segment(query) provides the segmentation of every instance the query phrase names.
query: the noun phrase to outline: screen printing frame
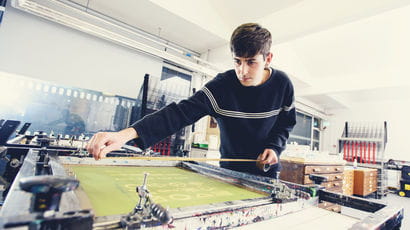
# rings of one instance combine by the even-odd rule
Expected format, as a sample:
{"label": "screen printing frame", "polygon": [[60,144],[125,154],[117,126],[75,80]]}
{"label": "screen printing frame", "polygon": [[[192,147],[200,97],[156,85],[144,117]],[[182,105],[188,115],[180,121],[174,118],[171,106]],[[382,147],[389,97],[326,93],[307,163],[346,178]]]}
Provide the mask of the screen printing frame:
{"label": "screen printing frame", "polygon": [[[330,192],[321,188],[316,190],[318,195],[305,200],[301,199],[294,201],[278,203],[273,201],[271,197],[220,203],[169,210],[174,219],[170,227],[185,228],[205,227],[218,228],[230,228],[273,218],[295,212],[309,206],[317,206],[319,200],[328,201],[346,206],[363,210],[359,207],[365,206],[374,211],[365,218],[359,221],[350,228],[355,229],[389,229],[393,226],[400,226],[403,215],[403,209],[392,207],[358,198]],[[58,156],[58,150],[53,149],[55,155],[50,157],[50,162],[52,175],[59,176],[68,176],[62,164],[118,165],[137,166],[176,166],[181,167],[234,184],[266,192],[272,188],[271,178],[266,178],[233,171],[206,164],[193,162],[193,163],[169,161],[156,161],[117,159],[105,159],[97,161],[87,157],[83,158],[76,157]],[[33,175],[36,161],[38,157],[39,149],[29,149],[22,166],[11,187],[10,193],[7,197],[3,207],[0,211],[1,216],[0,225],[13,220],[13,217],[29,214],[29,207],[31,194],[21,191],[18,184],[19,179]],[[74,192],[68,192],[63,194],[61,202],[61,211],[67,211],[80,210],[79,200]],[[94,228],[106,227],[111,229],[120,227],[120,214],[115,216],[95,217],[94,222]],[[300,189],[308,191],[313,188],[281,181],[291,189]],[[252,213],[251,217],[243,219],[244,212]],[[159,230],[165,227],[157,225]],[[149,227],[155,227],[155,222]],[[227,220],[227,216],[232,217]]]}
{"label": "screen printing frame", "polygon": [[[273,202],[272,198],[270,194],[272,190],[272,184],[266,183],[273,178],[260,177],[221,168],[204,163],[175,161],[160,161],[117,159],[104,159],[97,161],[90,158],[60,157],[60,162],[65,165],[72,165],[113,166],[176,167],[188,170],[227,183],[231,184],[253,191],[266,194],[266,197],[242,200],[229,201],[196,206],[168,209],[173,218],[173,222],[169,227],[173,227],[189,229],[197,229],[205,226],[211,228],[231,228],[269,219],[298,211],[310,206],[317,206],[318,198],[314,197],[306,200],[302,199],[279,203]],[[114,228],[118,227],[118,223],[122,215],[113,215],[109,216],[98,216],[95,220],[95,226],[106,228],[110,226]],[[247,218],[243,215],[247,212]],[[159,226],[162,230],[165,226]],[[309,190],[308,186],[305,190]]]}

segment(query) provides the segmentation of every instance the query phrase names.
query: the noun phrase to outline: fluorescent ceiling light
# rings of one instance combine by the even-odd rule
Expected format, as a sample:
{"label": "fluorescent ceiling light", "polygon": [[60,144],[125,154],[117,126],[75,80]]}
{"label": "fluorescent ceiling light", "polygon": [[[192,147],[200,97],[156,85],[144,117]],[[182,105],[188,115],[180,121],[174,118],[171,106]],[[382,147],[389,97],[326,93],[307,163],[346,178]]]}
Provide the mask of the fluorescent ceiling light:
{"label": "fluorescent ceiling light", "polygon": [[[105,18],[100,15],[94,15],[67,1],[49,0],[13,0],[11,4],[16,8],[33,14],[49,20],[104,39],[121,45],[127,47],[155,56],[182,66],[193,71],[214,77],[220,70],[210,63],[174,47],[168,45],[143,35],[129,27],[120,25],[107,18]],[[163,51],[165,47],[167,51]]]}

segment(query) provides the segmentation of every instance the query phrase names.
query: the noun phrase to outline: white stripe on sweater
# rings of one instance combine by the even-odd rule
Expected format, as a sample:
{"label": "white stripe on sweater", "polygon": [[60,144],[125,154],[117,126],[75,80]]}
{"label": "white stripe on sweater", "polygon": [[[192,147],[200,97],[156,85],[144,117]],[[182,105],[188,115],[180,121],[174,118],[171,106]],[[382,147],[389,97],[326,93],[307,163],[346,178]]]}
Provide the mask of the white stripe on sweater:
{"label": "white stripe on sweater", "polygon": [[231,117],[239,118],[258,119],[271,117],[279,114],[282,110],[286,111],[290,111],[294,106],[293,102],[290,106],[285,106],[282,108],[266,112],[252,113],[248,113],[236,111],[228,110],[221,109],[218,104],[213,95],[208,88],[204,87],[203,87],[202,91],[205,93],[211,103],[212,106],[215,112],[221,115]]}

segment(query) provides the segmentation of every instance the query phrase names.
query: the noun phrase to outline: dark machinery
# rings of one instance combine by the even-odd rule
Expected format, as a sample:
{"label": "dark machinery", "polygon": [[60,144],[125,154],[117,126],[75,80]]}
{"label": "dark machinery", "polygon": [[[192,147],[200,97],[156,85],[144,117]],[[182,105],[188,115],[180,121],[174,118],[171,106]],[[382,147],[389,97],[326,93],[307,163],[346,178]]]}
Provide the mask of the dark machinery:
{"label": "dark machinery", "polygon": [[73,192],[61,199],[64,192],[69,192],[77,188],[80,183],[76,180],[66,176],[63,167],[57,165],[55,156],[49,156],[45,145],[40,149],[36,150],[30,149],[26,149],[26,156],[11,186],[1,211],[0,225],[5,229],[23,226],[27,226],[31,229],[92,229],[93,215],[90,210],[81,210],[77,203],[68,201],[69,200],[75,200]]}
{"label": "dark machinery", "polygon": [[148,174],[145,172],[143,185],[136,188],[136,191],[139,196],[139,201],[137,205],[132,212],[125,216],[121,219],[121,223],[122,227],[127,228],[136,229],[158,225],[162,225],[169,224],[172,220],[172,218],[167,210],[160,205],[152,202],[151,197],[150,199],[150,194],[147,188],[147,180]]}
{"label": "dark machinery", "polygon": [[410,166],[403,166],[401,169],[401,174],[400,187],[400,191],[398,192],[399,196],[406,197],[410,197]]}
{"label": "dark machinery", "polygon": [[[352,229],[399,229],[403,218],[403,208],[393,207],[359,198],[328,191],[318,185],[312,186],[305,186],[269,178],[262,177],[234,171],[207,164],[195,162],[179,162],[178,166],[207,176],[243,187],[270,194],[266,197],[240,201],[234,201],[197,207],[178,208],[178,210],[166,210],[161,205],[153,203],[148,188],[146,174],[143,184],[136,189],[140,199],[134,209],[127,215],[100,218],[94,216],[91,211],[81,209],[78,198],[73,191],[80,182],[68,176],[66,171],[61,164],[62,159],[74,162],[92,160],[78,153],[78,148],[70,148],[49,145],[54,140],[46,137],[36,137],[36,144],[7,144],[1,147],[2,155],[9,159],[6,171],[12,170],[15,175],[10,182],[9,192],[0,213],[0,228],[12,228],[22,226],[27,226],[31,229],[116,229],[120,228],[137,229],[148,227],[157,229],[180,227],[187,223],[192,227],[223,228],[237,226],[275,217],[295,211],[295,206],[302,209],[308,206],[315,206],[319,202],[326,201],[368,212],[368,216],[353,225]],[[317,175],[310,175],[317,185],[325,179]],[[227,217],[231,218],[229,223],[222,222]],[[250,211],[252,215],[243,216]]]}

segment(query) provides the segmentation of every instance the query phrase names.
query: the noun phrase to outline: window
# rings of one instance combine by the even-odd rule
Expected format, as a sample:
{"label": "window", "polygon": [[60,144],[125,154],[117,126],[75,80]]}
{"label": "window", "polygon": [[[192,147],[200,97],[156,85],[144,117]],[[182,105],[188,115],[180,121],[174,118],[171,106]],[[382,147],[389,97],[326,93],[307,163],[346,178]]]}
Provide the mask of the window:
{"label": "window", "polygon": [[322,123],[322,119],[313,116],[299,111],[296,114],[297,123],[294,128],[289,137],[288,142],[289,143],[295,142],[300,145],[309,145],[312,150],[320,150],[321,127]]}
{"label": "window", "polygon": [[[119,99],[126,101],[130,104],[135,102],[135,99],[116,95],[117,96],[104,97],[102,92],[91,90],[60,85],[54,85],[52,83],[35,79],[24,78],[25,84],[20,84],[14,83],[14,76],[6,77],[0,76],[0,92],[7,92],[7,98],[0,99],[0,118],[12,120],[28,121],[32,123],[29,130],[32,133],[40,130],[49,133],[78,136],[82,134],[89,136],[100,131],[117,131],[130,126],[128,124],[131,112],[131,108],[122,107],[116,106]],[[103,103],[105,97],[108,103]],[[9,102],[13,102],[8,105]]]}

